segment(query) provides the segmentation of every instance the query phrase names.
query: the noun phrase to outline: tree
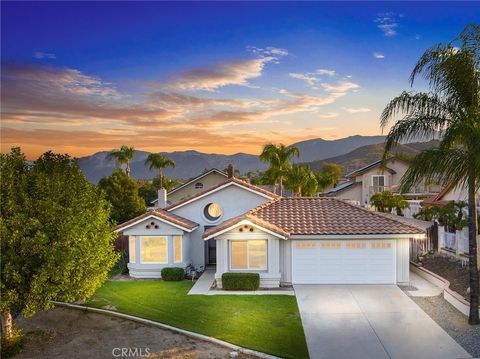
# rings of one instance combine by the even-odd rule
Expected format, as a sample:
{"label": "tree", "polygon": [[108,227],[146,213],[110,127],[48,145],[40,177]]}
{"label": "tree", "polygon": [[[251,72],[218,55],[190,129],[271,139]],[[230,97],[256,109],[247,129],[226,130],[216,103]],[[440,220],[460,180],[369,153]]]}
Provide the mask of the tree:
{"label": "tree", "polygon": [[157,189],[162,187],[168,192],[182,184],[184,182],[180,179],[170,179],[165,176],[162,176],[162,185],[160,185],[160,181],[158,177],[154,178],[153,180],[153,184],[155,187]]}
{"label": "tree", "polygon": [[163,178],[163,169],[169,166],[174,168],[176,163],[172,160],[165,157],[160,153],[151,153],[147,158],[145,162],[145,165],[149,165],[149,169],[151,170],[155,169],[159,171],[159,188],[163,188],[164,183]]}
{"label": "tree", "polygon": [[118,170],[113,172],[111,176],[103,178],[99,181],[99,186],[104,192],[108,201],[112,204],[111,219],[117,223],[122,223],[139,215],[144,213],[146,209],[145,203],[142,197],[139,196],[139,186],[137,182],[129,177],[120,170]]}
{"label": "tree", "polygon": [[475,195],[480,186],[480,25],[470,24],[463,31],[459,37],[447,44],[438,44],[427,50],[418,61],[410,76],[410,85],[422,74],[431,92],[404,92],[390,102],[381,114],[381,125],[384,129],[391,119],[399,113],[404,115],[390,130],[385,143],[384,160],[395,144],[415,138],[436,138],[440,132],[440,142],[437,148],[425,150],[419,154],[411,161],[410,166],[401,181],[401,190],[405,191],[421,181],[438,180],[442,185],[450,184],[466,188],[468,193],[469,243],[470,324],[480,324],[478,312],[479,298],[479,287],[478,252],[476,236],[478,227],[476,210]]}
{"label": "tree", "polygon": [[288,172],[292,166],[290,161],[294,156],[299,157],[300,153],[299,149],[294,146],[285,146],[283,143],[277,146],[273,144],[267,144],[263,149],[263,150],[259,157],[262,162],[270,164],[265,174],[272,185],[278,183],[280,188],[280,195],[283,195],[283,184]]}
{"label": "tree", "polygon": [[76,162],[67,155],[56,154],[49,152],[44,154],[29,167],[19,147],[9,153],[0,155],[0,168],[2,176],[0,191],[2,202],[0,223],[1,249],[1,280],[0,291],[2,320],[2,335],[9,340],[12,334],[12,318],[20,314],[27,317],[39,310],[45,310],[53,307],[52,300],[69,302],[88,299],[107,278],[109,271],[117,259],[113,245],[115,238],[111,231],[110,212],[110,204],[104,199],[100,190],[86,179]]}
{"label": "tree", "polygon": [[323,191],[328,188],[330,188],[336,185],[340,179],[343,172],[343,167],[334,163],[325,162],[322,166],[322,171],[315,174],[316,175],[319,191]]}
{"label": "tree", "polygon": [[110,152],[107,156],[107,158],[111,159],[115,159],[121,168],[122,164],[126,164],[125,172],[127,176],[130,176],[131,169],[130,166],[130,162],[133,158],[135,153],[135,151],[134,147],[129,147],[125,145],[122,145],[120,149],[115,149]]}
{"label": "tree", "polygon": [[317,180],[314,173],[309,167],[301,165],[294,165],[287,173],[285,184],[287,188],[294,192],[295,196],[314,196],[317,191]]}
{"label": "tree", "polygon": [[408,203],[403,196],[394,194],[389,191],[385,191],[381,192],[378,192],[372,195],[370,199],[370,204],[375,207],[377,211],[385,213],[391,213],[394,208],[396,211],[397,215],[401,215],[403,210],[409,207]]}

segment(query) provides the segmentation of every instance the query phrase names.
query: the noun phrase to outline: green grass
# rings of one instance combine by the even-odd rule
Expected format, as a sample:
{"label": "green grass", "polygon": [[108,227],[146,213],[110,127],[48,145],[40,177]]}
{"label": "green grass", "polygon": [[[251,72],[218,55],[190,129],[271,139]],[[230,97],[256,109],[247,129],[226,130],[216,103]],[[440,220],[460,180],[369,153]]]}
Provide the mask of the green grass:
{"label": "green grass", "polygon": [[107,281],[85,305],[98,308],[109,305],[113,306],[120,312],[160,322],[191,331],[214,337],[231,343],[277,356],[292,358],[307,358],[308,354],[302,325],[295,296],[267,295],[228,295],[206,296],[200,295],[186,296],[192,285],[191,281],[174,282],[152,281]]}

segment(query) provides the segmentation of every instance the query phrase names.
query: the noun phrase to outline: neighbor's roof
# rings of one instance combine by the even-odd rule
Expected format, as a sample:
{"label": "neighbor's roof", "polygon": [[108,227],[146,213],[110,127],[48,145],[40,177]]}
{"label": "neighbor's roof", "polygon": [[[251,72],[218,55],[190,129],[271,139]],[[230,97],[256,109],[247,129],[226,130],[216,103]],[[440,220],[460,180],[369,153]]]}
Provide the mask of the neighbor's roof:
{"label": "neighbor's roof", "polygon": [[145,213],[119,225],[114,228],[115,232],[121,231],[138,223],[147,218],[152,217],[156,218],[162,221],[190,232],[199,226],[199,224],[183,217],[174,214],[166,211],[162,209],[156,208]]}
{"label": "neighbor's roof", "polygon": [[223,222],[219,226],[209,229],[207,234],[204,238],[234,226],[239,221],[245,219],[261,220],[268,225],[259,225],[268,229],[278,228],[277,233],[281,231],[290,235],[369,235],[412,234],[423,234],[424,230],[420,227],[397,220],[360,207],[335,198],[327,197],[287,197],[270,201],[251,210],[242,218]]}
{"label": "neighbor's roof", "polygon": [[322,195],[327,195],[334,194],[338,193],[342,191],[350,188],[357,185],[361,185],[363,183],[361,182],[357,182],[353,180],[351,181],[349,181],[342,183],[335,187],[328,189],[321,193],[319,194]]}
{"label": "neighbor's roof", "polygon": [[[227,178],[229,176],[223,171],[219,170],[215,168],[213,168],[203,173],[202,174],[197,176],[178,186],[169,191],[167,195],[171,194],[179,190],[192,183],[197,181],[211,173],[217,173]],[[152,204],[157,202],[159,200],[157,199],[156,199],[151,202]]]}
{"label": "neighbor's roof", "polygon": [[[382,165],[382,160],[377,160],[357,170],[351,172],[345,175],[346,179],[347,178],[361,174],[371,169]],[[396,160],[403,161],[403,160],[397,157],[390,157],[386,162],[390,161],[391,160]],[[393,174],[397,173],[392,169],[387,167],[386,167],[385,170]]]}
{"label": "neighbor's roof", "polygon": [[222,188],[232,185],[243,187],[251,191],[261,194],[261,195],[270,199],[279,198],[280,196],[271,192],[251,184],[251,183],[232,177],[222,182],[217,185],[200,192],[191,197],[185,199],[181,201],[171,205],[165,208],[165,210],[169,211],[188,203],[196,200],[208,194],[212,193],[221,189]]}

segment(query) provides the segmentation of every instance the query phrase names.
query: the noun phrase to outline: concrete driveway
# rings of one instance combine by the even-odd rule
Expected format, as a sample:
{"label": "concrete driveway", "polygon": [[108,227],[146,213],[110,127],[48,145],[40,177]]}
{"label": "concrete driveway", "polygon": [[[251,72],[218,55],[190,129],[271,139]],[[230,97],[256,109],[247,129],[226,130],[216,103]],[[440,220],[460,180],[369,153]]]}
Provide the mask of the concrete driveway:
{"label": "concrete driveway", "polygon": [[409,359],[449,359],[470,358],[469,354],[395,285],[295,285],[294,287],[311,358],[356,359],[396,358]]}

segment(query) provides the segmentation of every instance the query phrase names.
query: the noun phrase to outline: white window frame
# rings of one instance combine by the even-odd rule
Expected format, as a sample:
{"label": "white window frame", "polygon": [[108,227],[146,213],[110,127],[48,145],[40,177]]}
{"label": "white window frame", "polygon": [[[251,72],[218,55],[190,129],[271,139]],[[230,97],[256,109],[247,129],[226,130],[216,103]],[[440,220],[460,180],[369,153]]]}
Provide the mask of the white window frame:
{"label": "white window frame", "polygon": [[[268,269],[269,258],[268,253],[269,242],[268,239],[260,238],[256,239],[247,239],[229,240],[229,270],[232,271],[267,271]],[[249,258],[250,260],[249,251],[249,242],[252,241],[258,241],[261,240],[265,241],[266,246],[265,247],[265,252],[266,256],[265,267],[261,268],[250,268]],[[245,269],[232,268],[232,242],[246,242],[247,244],[247,268]]]}
{"label": "white window frame", "polygon": [[383,184],[382,186],[378,185],[377,184],[377,188],[382,188],[383,190],[377,192],[381,192],[385,191],[386,185],[386,176],[384,175],[372,175],[372,185],[374,192],[376,187],[374,183],[374,178],[383,178]]}
{"label": "white window frame", "polygon": [[[162,235],[157,236],[153,235],[149,235],[147,236],[140,236],[140,263],[143,264],[168,264],[169,262],[169,245],[168,236]],[[146,237],[155,237],[164,238],[166,243],[166,261],[150,262],[151,261],[145,262],[143,261],[142,254],[143,238],[145,238]]]}
{"label": "white window frame", "polygon": [[[137,261],[136,260],[136,236],[130,236],[128,237],[129,249],[129,263],[133,263],[134,265]],[[133,241],[133,246],[132,244]],[[133,257],[133,261],[132,259]]]}
{"label": "white window frame", "polygon": [[[182,263],[183,261],[183,236],[179,235],[175,235],[173,236],[172,237],[173,256],[173,262],[176,263]],[[180,242],[180,260],[177,261],[175,258],[176,258],[175,243],[175,239],[178,238]]]}

